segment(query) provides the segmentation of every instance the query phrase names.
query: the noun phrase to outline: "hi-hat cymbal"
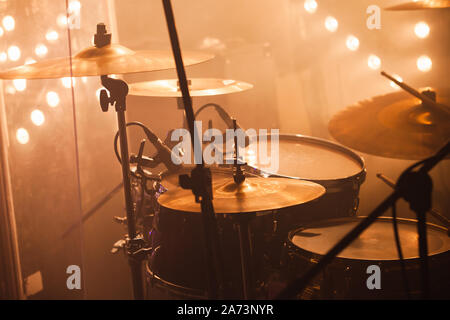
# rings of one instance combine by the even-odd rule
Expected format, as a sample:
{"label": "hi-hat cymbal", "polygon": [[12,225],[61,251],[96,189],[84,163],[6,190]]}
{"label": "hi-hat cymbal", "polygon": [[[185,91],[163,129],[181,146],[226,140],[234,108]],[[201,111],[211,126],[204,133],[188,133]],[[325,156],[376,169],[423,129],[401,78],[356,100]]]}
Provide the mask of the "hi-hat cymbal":
{"label": "hi-hat cymbal", "polygon": [[[232,175],[232,170],[212,171],[213,179],[212,190],[213,188],[213,204],[215,212],[225,214],[251,213],[262,211],[279,209],[303,204],[314,200],[325,194],[325,188],[318,184],[312,182],[300,180],[283,178],[265,178],[254,176],[247,176],[245,180],[241,185],[237,185],[234,181]],[[200,204],[196,203],[192,191],[179,187],[175,187],[171,178],[168,177],[169,184],[164,184],[165,179],[163,178],[163,185],[168,187],[168,191],[161,195],[158,199],[159,204],[166,208],[178,211],[187,212],[201,212]]]}
{"label": "hi-hat cymbal", "polygon": [[[173,56],[170,51],[147,50],[141,51],[134,51],[118,44],[111,44],[100,48],[94,46],[84,49],[72,57],[72,76],[76,77],[87,76],[96,76],[112,74],[119,74],[154,71],[175,68],[175,64]],[[70,62],[70,57],[65,57],[41,61],[31,64],[16,67],[0,73],[0,79],[39,79],[71,77]],[[186,66],[203,62],[212,59],[214,56],[208,53],[191,51],[183,51],[183,61]]]}
{"label": "hi-hat cymbal", "polygon": [[450,8],[450,0],[415,0],[417,1],[412,1],[397,5],[385,8],[387,10],[401,11],[406,10],[411,10],[432,9],[437,9]]}
{"label": "hi-hat cymbal", "polygon": [[[405,92],[401,91],[379,96],[363,101],[340,112],[332,118],[329,124],[329,131],[336,140],[349,147],[367,153],[384,157],[415,160],[431,156],[443,146],[450,138],[450,114],[438,109],[422,105],[420,100]],[[441,104],[450,105],[450,89],[436,90],[437,102]]]}
{"label": "hi-hat cymbal", "polygon": [[[192,79],[189,79],[190,96],[212,96],[240,92],[253,88],[253,85],[241,81],[222,79],[204,78],[196,78]],[[158,80],[134,83],[129,85],[129,94],[139,96],[162,97],[180,97],[182,96],[177,79],[171,79],[167,80]]]}

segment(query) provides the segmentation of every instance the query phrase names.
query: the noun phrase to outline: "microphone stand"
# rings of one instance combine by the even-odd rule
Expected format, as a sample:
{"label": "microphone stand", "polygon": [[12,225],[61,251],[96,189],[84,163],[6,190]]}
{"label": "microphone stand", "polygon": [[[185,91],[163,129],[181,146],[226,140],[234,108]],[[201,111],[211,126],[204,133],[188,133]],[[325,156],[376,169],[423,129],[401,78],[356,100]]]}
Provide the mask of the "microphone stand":
{"label": "microphone stand", "polygon": [[[447,156],[450,152],[450,141],[433,156],[427,159],[418,162],[405,170],[398,180],[394,192],[390,195],[380,204],[362,221],[346,235],[332,248],[323,256],[317,264],[312,267],[302,276],[296,279],[289,284],[278,294],[277,299],[290,299],[303,290],[311,279],[315,277],[323,269],[343,250],[354,240],[380,216],[396,202],[399,198],[403,198],[410,203],[410,208],[415,211],[418,217],[419,250],[421,273],[421,278],[422,298],[426,300],[429,296],[428,251],[426,233],[426,212],[431,208],[431,200],[432,182],[428,173],[433,167]],[[416,166],[423,165],[418,171],[412,171]]]}
{"label": "microphone stand", "polygon": [[199,145],[202,152],[202,147],[198,137],[194,129],[195,123],[195,119],[185,71],[172,8],[171,0],[162,0],[169,34],[182,96],[185,111],[192,144],[197,165],[192,171],[190,175],[180,175],[179,180],[180,186],[185,189],[191,189],[195,197],[195,201],[201,204],[201,210],[204,233],[208,288],[207,292],[209,299],[215,299],[219,298],[222,284],[222,260],[220,251],[218,234],[217,223],[212,202],[213,197],[212,190],[212,178],[210,169],[205,167],[202,154],[198,157],[195,146]]}

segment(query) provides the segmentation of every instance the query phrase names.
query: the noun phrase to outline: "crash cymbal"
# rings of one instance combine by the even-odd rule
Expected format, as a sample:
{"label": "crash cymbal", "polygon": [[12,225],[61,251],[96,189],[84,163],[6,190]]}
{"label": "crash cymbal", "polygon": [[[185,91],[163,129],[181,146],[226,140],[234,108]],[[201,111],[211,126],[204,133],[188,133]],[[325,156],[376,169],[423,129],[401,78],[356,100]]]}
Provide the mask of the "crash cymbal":
{"label": "crash cymbal", "polygon": [[[363,152],[384,157],[415,160],[424,158],[432,155],[450,139],[450,114],[438,109],[422,105],[420,100],[402,91],[379,96],[360,102],[353,106],[347,108],[333,117],[329,124],[329,131],[334,138],[344,145]],[[450,106],[450,89],[437,89],[436,94],[438,103]]]}
{"label": "crash cymbal", "polygon": [[[192,79],[189,79],[190,96],[212,96],[240,92],[253,88],[253,85],[240,81],[223,79],[203,78],[196,78]],[[179,88],[178,79],[170,79],[168,80],[158,80],[134,83],[129,85],[129,94],[139,96],[162,97],[181,97],[182,95]]]}
{"label": "crash cymbal", "polygon": [[[265,178],[254,176],[247,176],[245,180],[241,185],[237,185],[234,181],[232,175],[232,170],[223,170],[219,171],[213,170],[213,182],[212,186],[213,192],[213,202],[215,213],[230,214],[249,213],[277,209],[299,205],[315,200],[325,193],[325,188],[318,184],[312,182],[300,180],[283,178]],[[173,179],[178,173],[167,178],[168,183],[164,184],[164,177],[162,184],[170,190],[160,196],[158,200],[159,204],[166,208],[178,211],[187,212],[201,212],[200,204],[196,203],[192,191],[173,185]]]}
{"label": "crash cymbal", "polygon": [[[118,44],[111,44],[100,48],[94,46],[84,49],[72,57],[72,76],[76,77],[87,76],[96,76],[112,74],[121,74],[141,72],[145,72],[175,68],[175,63],[171,51],[146,50],[142,51],[134,51]],[[70,77],[70,57],[65,57],[42,61],[13,68],[0,73],[0,79],[40,79]],[[203,62],[213,58],[212,54],[201,52],[183,51],[183,61],[186,66]]]}
{"label": "crash cymbal", "polygon": [[385,8],[387,10],[399,11],[408,10],[434,9],[437,9],[450,8],[450,0],[419,0],[421,1],[415,0],[417,1],[412,1],[397,5]]}

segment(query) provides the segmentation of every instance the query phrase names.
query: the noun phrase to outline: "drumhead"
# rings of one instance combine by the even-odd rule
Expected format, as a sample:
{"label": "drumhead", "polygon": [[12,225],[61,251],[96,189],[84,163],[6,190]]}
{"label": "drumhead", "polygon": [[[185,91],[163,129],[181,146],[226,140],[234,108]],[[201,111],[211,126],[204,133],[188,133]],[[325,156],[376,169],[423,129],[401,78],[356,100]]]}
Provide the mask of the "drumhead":
{"label": "drumhead", "polygon": [[[381,217],[368,228],[344,250],[337,257],[339,258],[357,260],[397,260],[398,256],[394,236],[392,222],[392,218],[386,217]],[[335,219],[321,222],[297,229],[289,234],[289,240],[295,247],[316,255],[324,255],[340,240],[365,217]],[[414,259],[418,258],[418,246],[417,221],[406,219],[398,219],[398,226],[403,255],[405,259]],[[429,256],[440,254],[446,252],[450,249],[450,241],[444,229],[438,226],[431,224],[427,224],[427,232]]]}
{"label": "drumhead", "polygon": [[[364,171],[364,160],[354,152],[349,149],[329,141],[321,139],[299,135],[295,135],[279,134],[279,168],[277,172],[271,172],[271,161],[269,158],[269,163],[262,163],[259,158],[259,148],[255,154],[255,147],[259,147],[259,140],[251,142],[245,151],[245,160],[249,166],[257,169],[269,174],[315,181],[334,180],[343,179],[359,175]],[[267,135],[267,157],[271,156],[271,135]]]}

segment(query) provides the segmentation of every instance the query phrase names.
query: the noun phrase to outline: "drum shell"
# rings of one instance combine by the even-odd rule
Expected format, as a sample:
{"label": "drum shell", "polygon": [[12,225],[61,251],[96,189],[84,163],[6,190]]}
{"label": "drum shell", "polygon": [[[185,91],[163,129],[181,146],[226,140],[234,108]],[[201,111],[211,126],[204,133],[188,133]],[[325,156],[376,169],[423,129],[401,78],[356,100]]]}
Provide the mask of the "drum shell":
{"label": "drum shell", "polygon": [[[314,279],[311,279],[310,286],[320,287],[319,299],[403,299],[407,298],[403,282],[401,267],[399,260],[374,260],[352,259],[337,257]],[[283,263],[288,282],[300,276],[320,260],[323,256],[301,248],[293,244],[291,240],[297,230],[290,232],[284,248]],[[439,253],[428,256],[431,298],[440,299],[450,299],[450,276],[447,272],[450,268],[450,251]],[[404,259],[411,299],[421,299],[420,270],[420,262],[418,258]],[[368,290],[366,282],[371,274],[367,274],[367,268],[372,265],[380,266],[381,273],[381,290]],[[442,230],[444,236],[446,232],[442,227],[429,224],[429,225]],[[412,222],[415,220],[403,219],[397,219],[401,222]]]}
{"label": "drum shell", "polygon": [[[158,218],[158,230],[160,234],[160,243],[159,250],[155,251],[150,258],[149,265],[153,272],[164,280],[180,286],[199,291],[206,290],[207,274],[203,224],[201,213],[179,212],[161,206]],[[217,219],[219,235],[219,243],[223,260],[224,291],[228,298],[239,298],[241,279],[238,234],[232,220],[217,214]]]}
{"label": "drum shell", "polygon": [[[296,176],[292,174],[286,174],[289,170],[284,169],[285,174],[267,172],[254,166],[246,166],[246,170],[252,174],[277,177],[284,177],[294,179],[301,179],[317,183],[325,187],[326,192],[323,196],[316,200],[301,206],[281,210],[274,212],[273,217],[277,228],[283,237],[294,228],[308,222],[334,218],[354,216],[357,211],[359,203],[359,193],[360,187],[365,180],[366,172],[364,159],[346,147],[337,144],[323,139],[299,135],[278,134],[280,144],[283,141],[296,141],[303,142],[320,147],[325,147],[329,149],[343,154],[357,162],[360,167],[359,171],[351,175],[337,178],[326,179],[322,177],[312,178],[313,174],[308,177]],[[271,135],[267,135],[268,140]],[[269,226],[269,229],[275,227]]]}

